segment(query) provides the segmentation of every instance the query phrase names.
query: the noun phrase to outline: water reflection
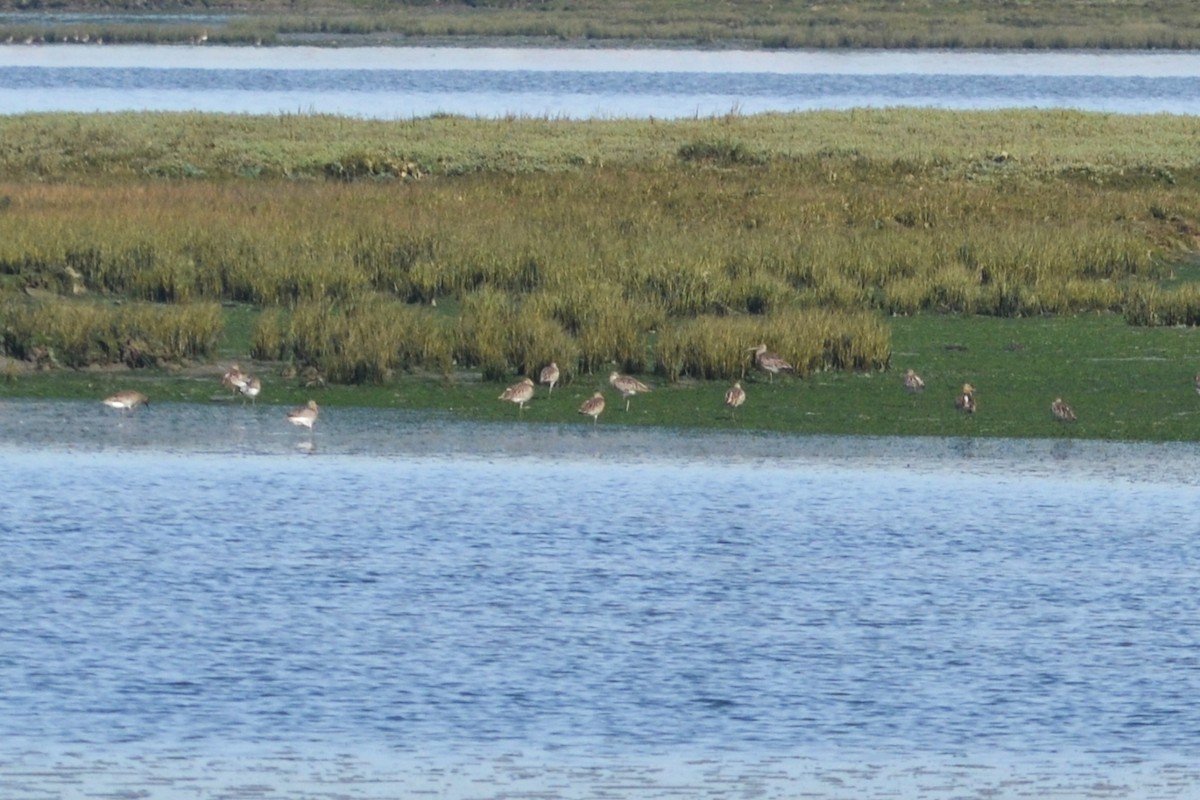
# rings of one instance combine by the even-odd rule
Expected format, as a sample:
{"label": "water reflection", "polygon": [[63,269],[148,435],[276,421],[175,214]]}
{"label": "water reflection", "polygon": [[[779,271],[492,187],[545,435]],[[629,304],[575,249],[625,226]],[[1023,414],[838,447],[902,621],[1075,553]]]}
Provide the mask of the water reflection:
{"label": "water reflection", "polygon": [[824,469],[870,469],[1008,475],[1056,480],[1159,482],[1171,485],[1200,485],[1200,447],[1193,443],[1128,443],[1061,439],[1027,440],[975,438],[794,436],[750,431],[693,431],[592,425],[584,421],[577,425],[464,422],[436,413],[397,409],[323,408],[320,425],[313,433],[295,428],[286,421],[286,408],[268,405],[192,404],[160,403],[132,414],[115,412],[95,402],[9,400],[0,409],[0,449],[63,451],[140,451],[181,454],[252,455],[318,454],[325,456],[444,458],[458,460],[509,458],[554,462],[582,460],[634,464],[673,462],[739,467],[780,465]]}

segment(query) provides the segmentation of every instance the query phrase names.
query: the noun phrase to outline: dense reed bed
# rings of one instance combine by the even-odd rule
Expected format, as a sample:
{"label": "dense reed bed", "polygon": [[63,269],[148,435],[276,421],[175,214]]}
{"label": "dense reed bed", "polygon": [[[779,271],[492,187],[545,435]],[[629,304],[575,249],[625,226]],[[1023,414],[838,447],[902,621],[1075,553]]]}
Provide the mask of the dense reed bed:
{"label": "dense reed bed", "polygon": [[[1090,315],[1142,325],[1196,325],[1200,312],[1196,259],[1200,183],[1194,151],[1196,120],[1049,112],[950,113],[895,110],[661,122],[480,121],[451,118],[382,123],[300,117],[254,118],[177,115],[35,115],[0,120],[0,328],[5,356],[33,363],[68,367],[121,363],[137,367],[211,359],[217,352],[316,369],[328,383],[392,387],[411,374],[452,384],[467,374],[498,383],[557,361],[568,385],[592,388],[613,369],[652,376],[666,386],[741,378],[753,365],[748,349],[763,342],[792,362],[801,378],[878,374],[897,364],[893,320],[932,317],[1018,319]],[[221,323],[235,313],[245,336],[235,348],[223,344]]]}
{"label": "dense reed bed", "polygon": [[[234,0],[204,2],[207,13],[235,11],[235,15],[196,19],[156,18],[142,14],[130,21],[69,18],[59,21],[37,16],[0,25],[0,36],[42,42],[185,42],[285,44],[289,42],[355,44],[387,37],[447,41],[481,39],[562,44],[596,42],[655,42],[693,46],[726,44],[780,48],[1164,48],[1187,49],[1200,45],[1200,10],[1188,0],[1078,0],[1068,3],[1040,0],[1000,4],[983,0],[930,0],[920,3],[863,0],[853,3],[773,3],[757,0],[717,3],[706,0],[650,0],[633,4],[583,0],[518,3],[496,0],[362,2],[358,0],[322,0],[297,6],[290,2]],[[176,11],[180,3],[151,0],[124,3],[107,0],[63,0],[52,8],[111,12],[115,9]],[[0,10],[39,11],[49,6],[24,0],[0,0]]]}
{"label": "dense reed bed", "polygon": [[[28,286],[64,293],[82,287],[95,294],[164,303],[230,301],[262,306],[330,309],[325,316],[299,314],[287,324],[297,342],[307,339],[299,320],[322,326],[355,314],[386,314],[380,306],[454,302],[461,313],[452,357],[493,377],[531,370],[565,349],[585,372],[614,361],[632,372],[661,367],[669,376],[722,377],[735,373],[727,354],[697,361],[654,358],[644,342],[655,331],[683,336],[674,326],[685,321],[694,341],[704,327],[741,331],[742,347],[767,337],[812,368],[886,365],[886,341],[855,324],[843,335],[875,343],[866,354],[809,356],[807,338],[746,323],[807,313],[952,311],[1006,316],[1122,308],[1128,289],[1169,275],[1167,255],[1179,221],[1156,218],[1149,208],[1167,201],[1157,188],[1083,191],[1071,182],[996,193],[995,188],[968,182],[939,187],[817,183],[792,171],[685,169],[651,172],[610,170],[383,184],[264,182],[93,186],[35,185],[0,187],[11,206],[0,218],[0,271]],[[325,367],[338,376],[378,379],[412,359],[399,356],[379,369]],[[294,345],[276,352],[319,363],[333,351]],[[447,347],[425,348],[422,366],[444,365]],[[383,335],[384,325],[366,324],[364,330]],[[340,337],[361,351],[363,339]]]}
{"label": "dense reed bed", "polygon": [[10,298],[0,306],[1,334],[4,353],[13,358],[25,360],[40,368],[122,364],[133,368],[161,366],[211,357],[222,331],[222,318],[217,303],[202,303],[167,306],[138,304],[116,307],[103,304],[79,302],[50,302],[22,303]]}

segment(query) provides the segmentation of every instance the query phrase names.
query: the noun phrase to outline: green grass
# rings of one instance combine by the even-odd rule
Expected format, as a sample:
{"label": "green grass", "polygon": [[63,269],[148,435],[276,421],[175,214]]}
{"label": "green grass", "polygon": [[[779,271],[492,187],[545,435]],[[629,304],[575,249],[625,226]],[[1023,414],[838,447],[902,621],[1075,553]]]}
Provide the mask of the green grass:
{"label": "green grass", "polygon": [[[1105,314],[1029,319],[1002,319],[971,317],[921,317],[893,321],[893,363],[898,373],[911,366],[926,379],[927,389],[917,400],[917,415],[906,409],[896,421],[878,420],[880,433],[1009,436],[1064,436],[1140,440],[1193,440],[1200,437],[1200,399],[1192,389],[1192,378],[1200,367],[1200,335],[1195,328],[1140,328],[1128,326],[1115,316]],[[960,418],[952,407],[952,395],[967,381],[975,387],[980,410],[972,419]],[[911,399],[886,387],[876,389],[883,418],[900,411]],[[1049,404],[1060,396],[1077,411],[1079,422],[1065,426],[1051,418]],[[853,382],[853,376],[835,376],[839,383]]]}

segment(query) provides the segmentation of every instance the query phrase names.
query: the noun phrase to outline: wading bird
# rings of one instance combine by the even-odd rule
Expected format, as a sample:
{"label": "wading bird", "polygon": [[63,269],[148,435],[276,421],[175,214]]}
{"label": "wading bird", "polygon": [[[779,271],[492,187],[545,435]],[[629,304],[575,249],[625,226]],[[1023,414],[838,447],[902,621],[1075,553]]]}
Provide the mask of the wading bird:
{"label": "wading bird", "polygon": [[735,417],[736,409],[744,403],[746,398],[746,394],[739,381],[734,383],[725,393],[725,404],[731,408],[731,418]]}
{"label": "wading bird", "polygon": [[919,393],[925,388],[925,384],[921,377],[917,375],[913,369],[908,369],[905,374],[904,379],[905,389],[911,393]]}
{"label": "wading bird", "polygon": [[132,390],[125,390],[117,393],[106,398],[102,401],[106,406],[116,409],[127,411],[131,411],[140,405],[149,405],[149,400],[147,396],[139,392]]}
{"label": "wading bird", "polygon": [[974,394],[974,388],[970,383],[964,384],[960,393],[955,399],[955,407],[962,412],[969,414],[974,414],[977,409],[977,403]]}
{"label": "wading bird", "polygon": [[552,362],[540,371],[539,382],[549,385],[549,393],[552,394],[553,389],[560,378],[560,372],[556,362]]}
{"label": "wading bird", "polygon": [[221,382],[223,386],[235,394],[243,388],[247,377],[240,369],[239,365],[235,363],[223,374]]}
{"label": "wading bird", "polygon": [[530,378],[526,377],[520,381],[506,388],[498,399],[515,403],[519,405],[519,411],[523,411],[526,403],[530,401],[534,394],[534,383]]}
{"label": "wading bird", "polygon": [[1063,422],[1070,422],[1076,420],[1076,415],[1072,408],[1060,398],[1056,398],[1051,405],[1051,411],[1056,420]]}
{"label": "wading bird", "polygon": [[256,404],[256,399],[261,391],[261,380],[255,376],[245,376],[244,381],[239,388],[242,394],[252,400],[252,404]]}
{"label": "wading bird", "polygon": [[609,379],[610,384],[626,399],[626,410],[629,411],[630,398],[639,393],[646,393],[651,391],[650,387],[631,376],[623,375],[615,371],[610,374]]}
{"label": "wading bird", "polygon": [[605,409],[605,400],[601,392],[597,391],[579,407],[578,413],[592,417],[594,425],[597,421],[599,416]]}
{"label": "wading bird", "polygon": [[777,354],[767,351],[767,344],[763,344],[747,349],[755,353],[755,362],[758,367],[769,374],[769,382],[773,382],[773,375],[782,372],[794,372],[794,366]]}
{"label": "wading bird", "polygon": [[313,430],[318,418],[319,408],[315,401],[309,400],[306,405],[292,410],[287,413],[287,419],[291,424]]}

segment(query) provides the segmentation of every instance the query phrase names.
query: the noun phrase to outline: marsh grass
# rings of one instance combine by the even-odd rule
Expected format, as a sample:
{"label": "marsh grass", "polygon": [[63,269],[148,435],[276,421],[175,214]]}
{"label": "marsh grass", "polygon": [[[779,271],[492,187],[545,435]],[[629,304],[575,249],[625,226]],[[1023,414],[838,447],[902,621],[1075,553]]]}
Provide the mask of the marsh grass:
{"label": "marsh grass", "polygon": [[116,306],[87,302],[67,301],[30,302],[11,300],[0,307],[4,354],[46,367],[60,366],[77,368],[98,364],[124,364],[131,367],[144,367],[207,358],[212,355],[222,331],[222,320],[219,307],[216,303],[198,303],[166,306],[135,304]]}
{"label": "marsh grass", "polygon": [[[1200,129],[1196,117],[1164,115],[1133,116],[1057,110],[959,112],[928,109],[859,109],[788,114],[739,115],[677,120],[572,120],[525,118],[490,120],[444,115],[408,120],[359,120],[323,115],[256,116],[182,113],[32,114],[0,117],[0,178],[60,180],[272,178],[327,180],[346,165],[371,163],[378,174],[358,178],[367,182],[414,183],[422,179],[398,175],[377,165],[414,165],[421,176],[581,172],[593,167],[649,169],[681,164],[713,170],[713,183],[720,184],[721,166],[776,168],[789,163],[799,179],[831,185],[860,182],[965,180],[1006,184],[1021,180],[1064,180],[1083,187],[1195,186],[1199,169],[1190,154]],[[746,154],[740,164],[688,160],[689,147],[712,141]],[[937,208],[937,197],[926,197],[927,210],[920,202],[891,210],[923,223]],[[1169,203],[1159,207],[1167,216],[1179,210]]]}
{"label": "marsh grass", "polygon": [[842,313],[815,309],[776,314],[766,317],[699,317],[670,325],[659,338],[655,354],[658,372],[672,382],[684,377],[708,380],[723,380],[743,377],[753,369],[753,355],[747,349],[763,343],[792,363],[801,378],[824,370],[846,370],[871,371],[885,369],[890,359],[891,348],[890,333],[878,315],[867,313]]}
{"label": "marsh grass", "polygon": [[[1091,48],[1191,49],[1200,44],[1200,14],[1189,0],[1163,0],[1151,4],[1134,0],[1079,0],[1073,3],[1039,2],[1000,4],[977,0],[934,0],[922,3],[897,3],[886,0],[860,0],[854,4],[741,2],[715,3],[704,0],[650,0],[634,4],[589,0],[527,4],[471,0],[432,3],[422,0],[381,3],[329,0],[305,4],[302,14],[289,2],[230,0],[204,3],[205,10],[241,12],[226,18],[179,23],[142,14],[128,22],[89,22],[72,19],[59,23],[41,17],[0,27],[0,36],[31,37],[48,42],[104,39],[109,42],[190,42],[206,34],[209,43],[307,43],[352,44],[400,39],[540,41],[557,44],[643,41],[692,45],[732,44],[776,48]],[[101,0],[72,0],[66,6],[111,13],[112,4]],[[178,3],[138,2],[138,10],[176,10]],[[3,0],[0,8],[29,10],[33,3]]]}
{"label": "marsh grass", "polygon": [[337,305],[320,302],[303,303],[288,312],[273,308],[259,316],[251,333],[251,356],[257,360],[289,362],[318,368],[326,380],[337,383],[380,384],[390,381],[398,371],[420,368],[448,374],[453,362],[454,342],[452,330],[444,318],[427,309],[391,301],[375,296],[364,296],[350,303]]}

